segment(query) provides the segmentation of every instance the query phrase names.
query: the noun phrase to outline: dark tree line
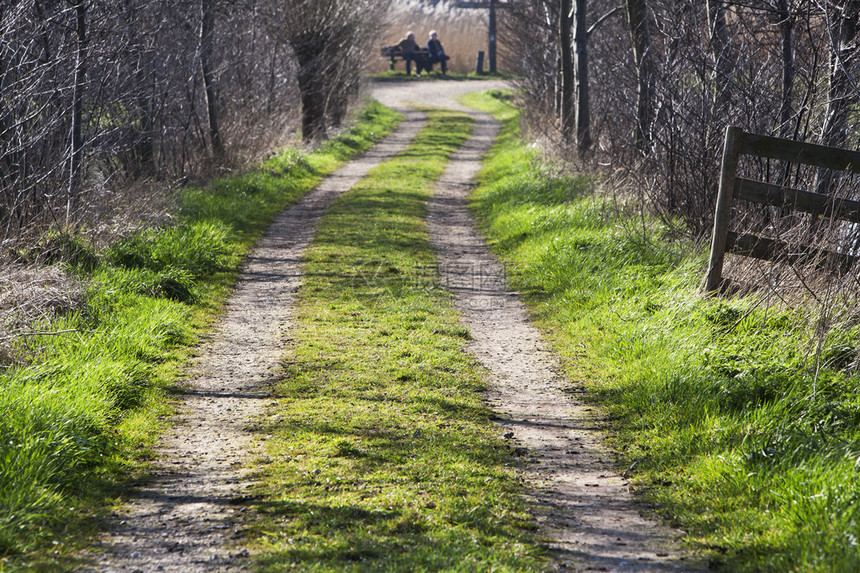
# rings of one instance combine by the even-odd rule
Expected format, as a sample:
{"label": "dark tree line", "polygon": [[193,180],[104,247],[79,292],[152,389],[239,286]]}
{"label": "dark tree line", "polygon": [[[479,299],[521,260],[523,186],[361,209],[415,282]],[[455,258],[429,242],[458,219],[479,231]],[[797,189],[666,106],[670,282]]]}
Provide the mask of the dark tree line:
{"label": "dark tree line", "polygon": [[227,164],[281,142],[301,112],[304,140],[325,138],[326,127],[343,119],[349,96],[357,91],[359,73],[370,37],[369,24],[377,25],[386,2],[323,0],[121,0],[106,3],[89,0],[0,0],[0,240],[7,246],[35,231],[51,226],[75,227],[86,221],[93,224],[105,207],[142,180],[176,181],[199,170],[204,163]]}
{"label": "dark tree line", "polygon": [[[620,168],[637,178],[636,185],[647,190],[653,206],[668,218],[681,217],[692,232],[705,234],[711,225],[725,126],[734,124],[748,131],[855,149],[860,143],[857,114],[860,0],[533,0],[513,3],[506,13],[505,41],[507,61],[521,77],[529,123],[568,151],[572,161]],[[784,184],[795,183],[832,193],[835,182],[831,173],[792,172],[765,164],[747,167],[764,172],[764,178]]]}

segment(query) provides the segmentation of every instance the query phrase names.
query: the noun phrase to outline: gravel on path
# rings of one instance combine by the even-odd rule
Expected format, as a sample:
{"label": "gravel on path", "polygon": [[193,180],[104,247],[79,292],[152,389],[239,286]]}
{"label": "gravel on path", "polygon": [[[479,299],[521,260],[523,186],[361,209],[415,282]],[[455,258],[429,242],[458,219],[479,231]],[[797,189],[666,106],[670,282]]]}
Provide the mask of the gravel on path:
{"label": "gravel on path", "polygon": [[202,346],[182,397],[181,412],[174,427],[165,435],[156,451],[157,460],[151,480],[129,493],[126,509],[112,520],[98,550],[89,555],[90,564],[81,571],[161,571],[183,573],[235,571],[245,569],[247,552],[236,544],[242,520],[244,494],[252,485],[247,475],[249,463],[260,449],[249,429],[272,402],[269,387],[276,380],[279,362],[291,325],[295,294],[301,283],[301,256],[311,241],[321,215],[338,195],[348,190],[372,168],[406,148],[426,122],[424,114],[407,110],[405,121],[392,134],[357,159],[340,168],[275,220],[244,263],[237,285],[214,332]]}
{"label": "gravel on path", "polygon": [[612,455],[602,446],[602,436],[590,408],[571,397],[572,385],[564,379],[556,357],[546,349],[536,328],[529,323],[527,309],[507,287],[504,267],[497,261],[479,235],[465,203],[485,152],[490,148],[500,126],[487,114],[471,112],[476,121],[474,136],[454,156],[439,183],[427,217],[431,241],[438,254],[443,283],[455,294],[456,304],[473,338],[469,349],[488,370],[491,384],[486,400],[496,413],[504,435],[526,450],[531,462],[527,475],[532,486],[529,496],[542,536],[549,540],[556,571],[689,571],[697,568],[683,560],[677,533],[641,516],[623,480],[612,467]]}

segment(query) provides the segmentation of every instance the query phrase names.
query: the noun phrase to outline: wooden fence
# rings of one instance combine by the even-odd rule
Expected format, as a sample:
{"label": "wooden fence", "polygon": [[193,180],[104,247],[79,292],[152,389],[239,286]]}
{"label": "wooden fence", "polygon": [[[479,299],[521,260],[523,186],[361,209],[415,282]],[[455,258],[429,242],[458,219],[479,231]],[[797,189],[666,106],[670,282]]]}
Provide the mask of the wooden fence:
{"label": "wooden fence", "polygon": [[793,263],[821,260],[834,261],[845,269],[859,260],[851,255],[792,244],[751,234],[728,231],[734,200],[744,200],[759,204],[784,208],[860,224],[860,202],[818,193],[789,188],[755,180],[737,177],[739,159],[742,154],[832,170],[860,173],[860,152],[747,133],[738,127],[727,127],[708,270],[704,286],[706,293],[714,293],[721,288],[724,257],[727,252],[772,261],[778,258]]}

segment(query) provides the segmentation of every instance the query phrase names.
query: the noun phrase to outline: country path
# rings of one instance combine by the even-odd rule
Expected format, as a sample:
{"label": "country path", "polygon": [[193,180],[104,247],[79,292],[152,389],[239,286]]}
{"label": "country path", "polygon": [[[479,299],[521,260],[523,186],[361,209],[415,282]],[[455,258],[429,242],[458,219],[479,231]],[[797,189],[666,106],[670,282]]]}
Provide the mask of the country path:
{"label": "country path", "polygon": [[[626,481],[613,470],[612,455],[604,446],[592,409],[571,396],[572,385],[562,377],[558,361],[542,342],[540,333],[529,323],[526,308],[507,287],[504,268],[489,251],[467,209],[466,200],[480,166],[481,159],[493,142],[500,126],[489,116],[437,98],[435,105],[452,107],[470,114],[476,120],[473,136],[453,157],[439,182],[427,216],[429,234],[439,260],[443,283],[454,293],[456,304],[472,337],[469,351],[485,366],[491,378],[487,400],[507,434],[528,450],[533,462],[528,473],[532,486],[531,499],[542,536],[549,540],[557,571],[697,571],[694,564],[684,562],[677,533],[642,516],[627,488]],[[378,99],[394,108],[394,103],[378,93]]]}
{"label": "country path", "polygon": [[591,414],[571,397],[553,356],[542,346],[539,333],[528,324],[526,310],[505,287],[503,269],[487,251],[465,207],[465,196],[498,127],[490,117],[472,112],[455,103],[455,97],[468,91],[504,87],[499,81],[479,82],[416,82],[377,85],[372,96],[405,114],[406,120],[395,132],[363,156],[340,169],[275,221],[246,261],[235,290],[216,329],[202,345],[189,380],[177,424],[162,438],[153,477],[129,495],[127,509],[115,517],[85,571],[238,571],[248,568],[247,552],[237,545],[244,507],[243,496],[252,484],[243,469],[259,449],[250,428],[272,402],[268,389],[277,372],[285,337],[291,327],[294,295],[301,283],[301,255],[311,242],[317,222],[333,199],[353,186],[372,167],[406,147],[424,124],[424,115],[411,109],[420,106],[449,107],[469,112],[477,119],[474,136],[455,156],[440,182],[428,216],[428,227],[448,285],[456,295],[457,304],[474,340],[470,349],[489,371],[491,386],[487,401],[497,412],[502,425],[536,460],[529,472],[532,499],[543,536],[551,541],[557,571],[686,571],[672,532],[641,518],[620,477],[614,475]]}
{"label": "country path", "polygon": [[164,435],[156,451],[157,460],[151,479],[130,493],[126,509],[114,518],[85,571],[114,572],[141,572],[162,571],[184,573],[244,570],[247,553],[233,541],[240,535],[243,495],[252,485],[243,469],[259,449],[250,428],[272,401],[269,390],[282,357],[285,334],[291,329],[294,296],[301,283],[300,262],[322,214],[336,197],[346,191],[382,161],[405,149],[427,121],[423,113],[406,110],[404,121],[397,130],[359,158],[343,166],[276,219],[244,262],[238,282],[214,331],[202,345],[182,397],[182,404],[176,424]]}

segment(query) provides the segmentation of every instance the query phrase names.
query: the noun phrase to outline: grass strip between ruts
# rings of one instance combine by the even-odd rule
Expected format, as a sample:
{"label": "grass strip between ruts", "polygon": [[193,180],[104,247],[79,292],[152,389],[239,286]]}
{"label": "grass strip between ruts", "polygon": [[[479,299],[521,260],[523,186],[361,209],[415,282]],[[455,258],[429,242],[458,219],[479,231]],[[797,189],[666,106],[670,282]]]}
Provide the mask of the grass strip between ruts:
{"label": "grass strip between ruts", "polygon": [[342,570],[426,571],[452,570],[511,571],[542,569],[542,554],[521,498],[522,484],[511,452],[482,404],[483,372],[463,349],[470,335],[460,324],[450,296],[440,285],[436,264],[422,218],[436,179],[442,174],[450,154],[465,140],[473,127],[470,118],[462,113],[431,111],[429,123],[406,152],[383,164],[331,206],[306,257],[304,286],[300,289],[296,327],[292,330],[284,380],[276,390],[281,399],[260,430],[271,435],[264,487],[257,508],[261,516],[248,535],[262,571],[279,571],[289,567],[313,571]]}

